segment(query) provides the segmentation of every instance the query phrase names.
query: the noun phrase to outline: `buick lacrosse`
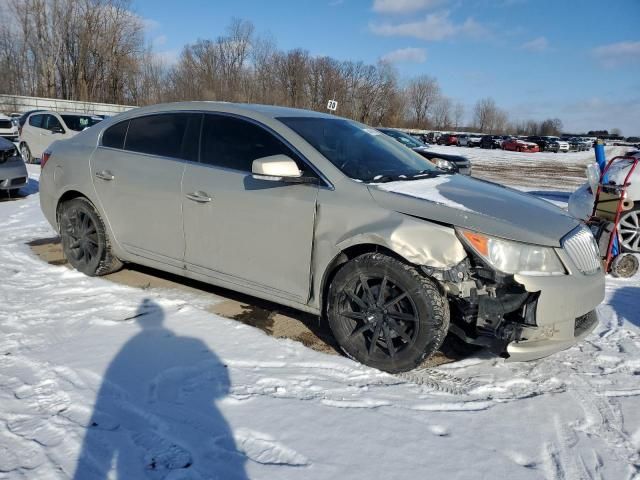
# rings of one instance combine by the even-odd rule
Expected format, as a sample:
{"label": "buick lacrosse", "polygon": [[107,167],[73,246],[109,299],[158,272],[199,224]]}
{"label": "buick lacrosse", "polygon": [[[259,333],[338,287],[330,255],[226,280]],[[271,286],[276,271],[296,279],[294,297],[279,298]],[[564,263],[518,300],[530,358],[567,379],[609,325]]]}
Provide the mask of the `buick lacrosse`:
{"label": "buick lacrosse", "polygon": [[104,275],[119,269],[124,262],[141,264],[238,291],[319,315],[329,326],[345,354],[365,364],[390,372],[410,370],[437,351],[448,331],[469,344],[485,346],[512,360],[533,360],[567,348],[586,336],[598,323],[595,308],[604,298],[604,276],[593,236],[585,226],[552,204],[500,185],[441,170],[425,158],[369,126],[334,116],[310,111],[258,105],[205,102],[183,102],[135,109],[104,121],[67,140],[56,142],[42,155],[40,207],[61,237],[64,253],[73,267],[88,275]]}

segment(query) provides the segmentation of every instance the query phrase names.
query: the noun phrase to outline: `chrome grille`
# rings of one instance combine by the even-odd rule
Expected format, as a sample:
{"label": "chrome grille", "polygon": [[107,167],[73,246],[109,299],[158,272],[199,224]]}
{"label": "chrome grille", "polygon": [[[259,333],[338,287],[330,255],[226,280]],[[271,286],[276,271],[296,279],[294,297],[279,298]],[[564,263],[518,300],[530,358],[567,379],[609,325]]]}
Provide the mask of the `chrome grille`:
{"label": "chrome grille", "polygon": [[588,275],[593,274],[599,271],[601,267],[601,261],[598,248],[592,233],[588,228],[582,226],[577,228],[564,237],[562,244],[564,249],[575,265],[581,272]]}

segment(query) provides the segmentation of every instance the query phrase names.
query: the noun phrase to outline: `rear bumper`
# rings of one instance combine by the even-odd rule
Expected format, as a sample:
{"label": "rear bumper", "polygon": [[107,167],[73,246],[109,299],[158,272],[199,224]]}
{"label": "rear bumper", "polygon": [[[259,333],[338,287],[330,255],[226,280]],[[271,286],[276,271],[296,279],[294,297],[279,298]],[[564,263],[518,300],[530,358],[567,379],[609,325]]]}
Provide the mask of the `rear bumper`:
{"label": "rear bumper", "polygon": [[28,173],[25,164],[21,161],[16,161],[9,163],[10,162],[0,165],[0,190],[4,190],[17,189],[26,186],[28,182]]}

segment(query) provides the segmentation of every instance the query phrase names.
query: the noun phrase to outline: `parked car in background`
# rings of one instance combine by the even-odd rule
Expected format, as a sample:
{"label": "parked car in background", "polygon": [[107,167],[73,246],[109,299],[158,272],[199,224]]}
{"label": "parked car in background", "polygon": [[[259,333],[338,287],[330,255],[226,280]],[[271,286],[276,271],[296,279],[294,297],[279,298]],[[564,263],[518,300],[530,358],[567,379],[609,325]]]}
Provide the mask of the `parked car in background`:
{"label": "parked car in background", "polygon": [[437,144],[440,145],[453,146],[457,145],[458,141],[458,139],[457,135],[453,134],[444,134],[437,138]]}
{"label": "parked car in background", "polygon": [[516,138],[512,138],[503,142],[502,147],[504,150],[508,150],[512,151],[532,153],[539,152],[540,150],[537,144],[520,139]]}
{"label": "parked car in background", "polygon": [[466,157],[458,155],[445,154],[438,152],[434,152],[428,145],[401,131],[389,128],[378,128],[379,131],[393,138],[422,156],[442,170],[452,173],[460,173],[466,175],[470,175],[472,171],[471,162]]}
{"label": "parked car in background", "polygon": [[12,196],[18,195],[20,189],[28,184],[28,173],[24,162],[18,153],[16,146],[10,141],[0,137],[0,191],[7,192]]}
{"label": "parked car in background", "polygon": [[566,153],[570,150],[569,143],[563,140],[558,137],[549,136],[544,137],[548,142],[548,151],[556,153],[561,152]]}
{"label": "parked car in background", "polygon": [[24,125],[26,122],[28,117],[33,113],[45,111],[46,110],[40,109],[36,109],[34,110],[30,110],[26,112],[25,112],[20,116],[18,120],[19,124],[18,126],[20,130]]}
{"label": "parked car in background", "polygon": [[40,158],[42,154],[53,141],[71,138],[79,132],[100,122],[102,118],[86,114],[66,112],[40,111],[29,115],[27,121],[22,128],[19,139],[20,152],[23,158],[26,163],[31,163]]}
{"label": "parked car in background", "polygon": [[0,136],[12,142],[18,141],[18,128],[9,116],[0,115]]}
{"label": "parked car in background", "polygon": [[572,151],[585,151],[589,149],[589,146],[580,138],[576,137],[572,137],[567,139],[566,140],[566,141],[569,145],[569,149]]}
{"label": "parked car in background", "polygon": [[532,360],[568,348],[585,337],[599,324],[596,308],[604,298],[604,275],[592,233],[581,222],[543,199],[467,176],[446,173],[388,136],[361,123],[318,112],[278,107],[218,102],[189,102],[137,108],[78,134],[72,141],[54,142],[47,151],[40,178],[40,204],[45,217],[61,237],[62,248],[71,266],[87,275],[106,275],[131,261],[273,301],[314,314],[327,323],[345,354],[367,365],[390,372],[411,370],[437,351],[448,332],[470,343],[489,346],[513,360]]}
{"label": "parked car in background", "polygon": [[481,138],[479,146],[484,149],[501,149],[502,147],[503,137],[496,135],[486,135]]}
{"label": "parked car in background", "polygon": [[551,144],[551,143],[546,137],[538,136],[530,136],[525,138],[528,142],[532,142],[538,145],[540,151],[549,151]]}
{"label": "parked car in background", "polygon": [[460,134],[458,135],[457,136],[457,140],[456,145],[459,146],[468,146],[468,140],[469,136],[466,134]]}
{"label": "parked car in background", "polygon": [[479,147],[482,137],[481,135],[473,134],[469,136],[468,142],[468,146],[471,147]]}

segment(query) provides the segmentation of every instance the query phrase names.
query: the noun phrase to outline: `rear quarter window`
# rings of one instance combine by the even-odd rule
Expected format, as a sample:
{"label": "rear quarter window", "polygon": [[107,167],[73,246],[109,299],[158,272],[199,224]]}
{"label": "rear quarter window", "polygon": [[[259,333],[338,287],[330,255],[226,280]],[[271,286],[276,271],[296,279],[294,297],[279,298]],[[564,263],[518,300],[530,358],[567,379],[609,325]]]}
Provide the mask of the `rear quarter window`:
{"label": "rear quarter window", "polygon": [[102,139],[102,146],[113,148],[122,149],[124,148],[124,144],[127,131],[129,125],[129,121],[123,121],[112,126],[106,129],[103,134]]}

